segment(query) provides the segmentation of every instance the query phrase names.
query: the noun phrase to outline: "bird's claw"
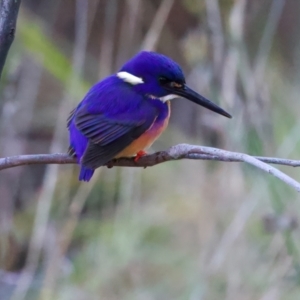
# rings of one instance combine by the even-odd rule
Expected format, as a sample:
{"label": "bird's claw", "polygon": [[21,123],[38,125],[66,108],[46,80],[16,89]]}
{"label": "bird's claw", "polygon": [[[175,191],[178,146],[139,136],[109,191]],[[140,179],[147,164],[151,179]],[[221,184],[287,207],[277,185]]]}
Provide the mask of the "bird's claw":
{"label": "bird's claw", "polygon": [[138,152],[137,152],[136,156],[134,158],[134,162],[136,162],[143,156],[147,155],[147,153],[145,151],[141,150]]}

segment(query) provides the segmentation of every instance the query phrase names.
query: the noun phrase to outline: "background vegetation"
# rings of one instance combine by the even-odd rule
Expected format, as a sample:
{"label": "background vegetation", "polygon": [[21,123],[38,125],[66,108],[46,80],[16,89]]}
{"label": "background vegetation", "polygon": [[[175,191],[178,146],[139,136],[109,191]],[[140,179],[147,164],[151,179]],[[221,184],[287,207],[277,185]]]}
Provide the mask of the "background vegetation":
{"label": "background vegetation", "polygon": [[[78,184],[78,166],[27,166],[0,171],[0,299],[163,299],[298,300],[300,296],[300,244],[298,222],[300,215],[300,197],[296,192],[279,181],[242,164],[198,161],[180,161],[167,163],[144,170],[129,168],[99,169],[91,184]],[[128,58],[141,49],[155,50],[170,56],[183,66],[189,85],[219,104],[235,117],[230,121],[181,99],[173,101],[171,125],[152,149],[160,150],[182,142],[213,146],[256,155],[276,156],[296,159],[300,157],[300,106],[299,101],[300,59],[299,26],[300,2],[280,0],[125,0],[51,0],[22,0],[16,38],[9,55],[1,82],[0,152],[2,157],[20,154],[65,152],[68,145],[66,122],[69,112],[82,98],[92,84],[118,69]],[[285,172],[300,180],[300,169],[284,168]]]}

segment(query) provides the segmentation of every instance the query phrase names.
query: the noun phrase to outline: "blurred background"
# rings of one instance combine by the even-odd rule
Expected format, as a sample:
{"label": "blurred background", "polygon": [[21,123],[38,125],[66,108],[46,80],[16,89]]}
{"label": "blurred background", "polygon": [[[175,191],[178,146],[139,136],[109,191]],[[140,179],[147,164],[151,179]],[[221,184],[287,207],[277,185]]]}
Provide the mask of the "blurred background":
{"label": "blurred background", "polygon": [[[291,188],[265,173],[243,164],[186,160],[166,163],[147,169],[124,168],[98,169],[91,183],[78,184],[78,167],[70,165],[26,166],[1,171],[0,184],[0,299],[76,299],[142,299],[176,299],[285,300],[300,299],[300,235],[298,225],[300,214],[300,196]],[[154,145],[152,151],[165,149],[179,143],[191,143],[258,155],[300,159],[300,84],[300,2],[296,0],[99,0],[22,0],[16,37],[7,59],[0,87],[0,153],[1,157],[23,154],[66,152],[68,146],[67,117],[93,83],[118,70],[124,62],[141,49],[153,50],[168,55],[181,64],[191,87],[220,105],[235,117],[229,120],[182,99],[173,100],[171,123],[168,129]],[[279,167],[295,179],[300,181],[300,169]]]}

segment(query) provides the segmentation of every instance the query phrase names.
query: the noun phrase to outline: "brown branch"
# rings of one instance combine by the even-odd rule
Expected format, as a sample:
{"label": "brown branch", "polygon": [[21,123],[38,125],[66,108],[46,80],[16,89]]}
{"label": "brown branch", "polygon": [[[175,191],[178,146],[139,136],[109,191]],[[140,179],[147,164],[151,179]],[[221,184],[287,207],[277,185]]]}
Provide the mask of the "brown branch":
{"label": "brown branch", "polygon": [[0,79],[2,72],[4,66],[7,55],[11,45],[14,39],[16,29],[16,25],[18,13],[21,1],[22,0],[1,0],[0,3]]}
{"label": "brown branch", "polygon": [[[244,162],[252,165],[280,179],[300,192],[300,183],[299,183],[287,175],[268,164],[275,164],[296,167],[300,166],[300,161],[286,159],[267,157],[256,157],[241,153],[227,151],[215,148],[194,145],[184,144],[179,144],[165,151],[162,151],[142,157],[136,162],[131,158],[122,158],[111,161],[106,165],[109,167],[117,166],[128,167],[150,167],[164,162],[183,159],[205,160],[209,160],[229,162]],[[76,159],[62,153],[56,154],[47,154],[27,155],[11,156],[13,157],[0,158],[0,170],[23,165],[40,164],[72,164],[76,163]]]}

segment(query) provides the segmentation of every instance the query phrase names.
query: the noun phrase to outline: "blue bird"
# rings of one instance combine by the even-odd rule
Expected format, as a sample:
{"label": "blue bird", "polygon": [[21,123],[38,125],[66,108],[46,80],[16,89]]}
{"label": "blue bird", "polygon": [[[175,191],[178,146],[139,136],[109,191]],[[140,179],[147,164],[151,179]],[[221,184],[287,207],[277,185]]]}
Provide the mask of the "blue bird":
{"label": "blue bird", "polygon": [[179,65],[167,56],[154,52],[142,51],[129,60],[118,72],[104,79],[93,86],[75,109],[71,113],[67,123],[70,139],[69,154],[76,157],[81,168],[79,176],[79,181],[90,181],[95,169],[115,158],[136,156],[137,161],[167,127],[170,115],[170,100],[180,96],[222,115],[231,118],[228,113],[212,102],[195,92],[186,85],[184,75]]}

